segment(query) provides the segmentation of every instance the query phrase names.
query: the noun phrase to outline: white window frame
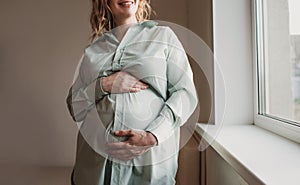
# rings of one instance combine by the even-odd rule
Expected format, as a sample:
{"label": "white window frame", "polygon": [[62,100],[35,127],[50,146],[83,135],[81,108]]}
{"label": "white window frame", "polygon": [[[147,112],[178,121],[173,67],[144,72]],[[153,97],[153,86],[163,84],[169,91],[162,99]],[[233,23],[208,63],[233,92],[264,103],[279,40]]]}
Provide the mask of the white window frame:
{"label": "white window frame", "polygon": [[[252,7],[252,13],[253,37],[253,60],[254,58],[253,65],[254,95],[254,124],[277,134],[292,140],[296,142],[300,143],[300,126],[299,126],[291,121],[286,121],[286,120],[264,115],[260,115],[259,112],[264,106],[259,103],[260,99],[259,98],[264,96],[265,92],[258,92],[259,88],[265,84],[258,84],[258,75],[264,76],[262,71],[259,71],[259,66],[265,58],[263,49],[264,45],[264,36],[268,33],[261,27],[257,26],[257,24],[263,24],[261,17],[262,17],[262,7],[260,3],[267,2],[263,0],[253,0]],[[264,70],[263,66],[261,66],[263,71]]]}

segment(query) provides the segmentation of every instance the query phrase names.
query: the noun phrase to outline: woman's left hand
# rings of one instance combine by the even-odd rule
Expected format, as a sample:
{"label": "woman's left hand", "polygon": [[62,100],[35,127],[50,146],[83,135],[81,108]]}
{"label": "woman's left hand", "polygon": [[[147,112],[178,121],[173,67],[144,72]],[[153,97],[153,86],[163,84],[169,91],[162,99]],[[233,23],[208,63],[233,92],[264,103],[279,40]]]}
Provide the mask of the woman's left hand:
{"label": "woman's left hand", "polygon": [[121,142],[117,142],[107,143],[107,149],[106,151],[108,155],[112,157],[120,160],[127,161],[137,157],[141,155],[146,152],[149,148],[157,144],[157,142],[156,138],[152,133],[141,130],[120,130],[114,132],[114,135],[120,137],[130,137],[125,141]]}
{"label": "woman's left hand", "polygon": [[134,92],[138,92],[146,89],[150,87],[148,85],[137,78],[126,72],[120,71],[118,72],[116,72],[108,76],[101,79],[101,82],[102,88],[105,92],[114,93],[123,93]]}

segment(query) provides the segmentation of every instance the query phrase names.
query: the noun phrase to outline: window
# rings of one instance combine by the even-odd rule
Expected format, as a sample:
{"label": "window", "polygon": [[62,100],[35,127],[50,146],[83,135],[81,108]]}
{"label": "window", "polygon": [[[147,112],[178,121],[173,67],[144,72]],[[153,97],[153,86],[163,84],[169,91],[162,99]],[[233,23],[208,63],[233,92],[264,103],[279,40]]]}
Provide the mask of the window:
{"label": "window", "polygon": [[298,10],[300,6],[300,0],[255,0],[255,17],[256,45],[255,45],[257,61],[257,70],[258,112],[257,110],[258,115],[295,126],[300,126],[300,20],[299,22],[300,14]]}

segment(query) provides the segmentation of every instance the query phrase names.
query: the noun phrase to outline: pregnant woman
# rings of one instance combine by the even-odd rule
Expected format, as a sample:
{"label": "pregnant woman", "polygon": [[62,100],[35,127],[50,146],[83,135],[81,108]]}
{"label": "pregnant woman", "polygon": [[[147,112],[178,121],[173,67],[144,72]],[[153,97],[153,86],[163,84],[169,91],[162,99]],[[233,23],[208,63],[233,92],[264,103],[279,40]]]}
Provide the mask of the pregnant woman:
{"label": "pregnant woman", "polygon": [[76,160],[71,179],[73,185],[171,185],[175,184],[179,146],[179,129],[186,121],[193,112],[197,104],[197,98],[193,80],[193,75],[183,47],[172,30],[166,26],[159,26],[156,22],[148,20],[151,12],[149,0],[92,0],[93,6],[90,20],[93,31],[93,42],[86,48],[77,71],[73,85],[70,89],[67,101],[69,110],[73,119],[78,123],[80,130],[78,134]]}

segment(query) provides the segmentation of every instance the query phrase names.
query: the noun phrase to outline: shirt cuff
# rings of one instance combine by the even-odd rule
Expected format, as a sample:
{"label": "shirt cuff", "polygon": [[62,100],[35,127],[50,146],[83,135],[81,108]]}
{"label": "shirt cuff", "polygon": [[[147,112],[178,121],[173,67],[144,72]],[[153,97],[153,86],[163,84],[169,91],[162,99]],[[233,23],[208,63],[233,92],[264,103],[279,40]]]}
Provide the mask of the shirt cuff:
{"label": "shirt cuff", "polygon": [[178,126],[177,126],[175,121],[171,112],[171,110],[167,109],[163,109],[163,110],[159,116],[152,122],[150,127],[145,130],[151,133],[156,137],[157,141],[157,145],[159,145],[164,142],[168,139],[173,135],[175,130]]}
{"label": "shirt cuff", "polygon": [[102,85],[102,79],[108,76],[104,75],[101,75],[99,76],[98,76],[96,81],[95,96],[96,102],[101,100],[104,96],[108,95],[109,93],[103,90]]}

